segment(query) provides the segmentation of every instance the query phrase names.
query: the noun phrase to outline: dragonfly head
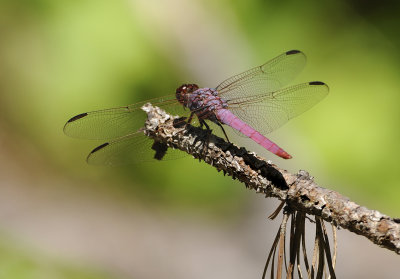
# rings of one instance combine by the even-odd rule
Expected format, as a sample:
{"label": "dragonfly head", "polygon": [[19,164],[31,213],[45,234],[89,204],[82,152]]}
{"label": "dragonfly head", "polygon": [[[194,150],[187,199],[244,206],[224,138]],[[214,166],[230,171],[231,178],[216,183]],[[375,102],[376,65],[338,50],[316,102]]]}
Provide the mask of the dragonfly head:
{"label": "dragonfly head", "polygon": [[177,99],[180,103],[185,105],[187,102],[188,95],[199,89],[199,86],[195,84],[184,84],[182,85],[176,89],[176,97]]}

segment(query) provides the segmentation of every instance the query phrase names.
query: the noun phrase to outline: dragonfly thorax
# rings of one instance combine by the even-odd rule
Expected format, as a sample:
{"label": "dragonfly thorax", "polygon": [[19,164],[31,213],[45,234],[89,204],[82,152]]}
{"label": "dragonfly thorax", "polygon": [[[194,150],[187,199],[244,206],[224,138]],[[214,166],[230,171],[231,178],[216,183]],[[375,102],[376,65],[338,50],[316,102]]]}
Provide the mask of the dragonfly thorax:
{"label": "dragonfly thorax", "polygon": [[200,88],[190,94],[187,94],[187,98],[184,106],[188,108],[192,111],[196,113],[199,118],[207,119],[214,121],[213,112],[218,109],[227,108],[227,103],[222,99],[218,96],[218,92],[216,89],[208,88]]}

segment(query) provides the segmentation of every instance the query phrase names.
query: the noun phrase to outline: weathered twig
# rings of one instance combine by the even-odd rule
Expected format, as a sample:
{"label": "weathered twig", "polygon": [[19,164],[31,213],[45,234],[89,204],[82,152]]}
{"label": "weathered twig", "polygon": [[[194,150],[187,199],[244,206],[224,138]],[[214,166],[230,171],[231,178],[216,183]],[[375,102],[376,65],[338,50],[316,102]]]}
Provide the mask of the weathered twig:
{"label": "weathered twig", "polygon": [[[166,146],[184,151],[196,158],[200,159],[238,180],[242,182],[248,187],[264,194],[268,197],[274,197],[286,202],[289,207],[302,212],[320,217],[326,221],[365,237],[382,247],[392,250],[400,255],[400,219],[387,216],[375,210],[370,210],[353,202],[336,192],[318,186],[306,171],[300,171],[296,174],[292,174],[249,152],[243,148],[239,148],[223,139],[213,135],[209,136],[208,131],[189,125],[176,125],[173,118],[164,111],[147,103],[143,108],[148,116],[144,130],[145,134],[154,139],[159,147]],[[165,152],[157,152],[158,157],[162,157]]]}

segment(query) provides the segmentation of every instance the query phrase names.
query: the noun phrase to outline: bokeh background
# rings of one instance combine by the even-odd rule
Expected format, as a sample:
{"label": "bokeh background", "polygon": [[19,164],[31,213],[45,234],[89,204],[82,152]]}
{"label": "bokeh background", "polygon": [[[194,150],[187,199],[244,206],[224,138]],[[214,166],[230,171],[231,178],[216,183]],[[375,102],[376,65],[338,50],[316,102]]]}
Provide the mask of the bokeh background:
{"label": "bokeh background", "polygon": [[[400,46],[398,6],[395,1],[321,1],[151,0],[92,0],[70,1],[36,0],[1,0],[0,5],[0,278],[259,278],[279,223],[266,218],[278,204],[277,200],[266,199],[206,165],[190,158],[122,167],[93,167],[85,163],[86,154],[99,143],[68,138],[62,132],[63,124],[73,115],[87,111],[123,105],[172,93],[182,83],[191,81],[210,88],[230,76],[262,63],[290,49],[300,49],[308,55],[308,66],[294,82],[321,80],[330,86],[330,95],[315,107],[272,134],[271,138],[295,157],[286,161],[267,153],[262,155],[292,172],[305,168],[322,186],[338,191],[359,203],[395,217],[400,210],[399,157]],[[392,252],[381,249],[359,236],[339,230],[338,278],[394,278],[399,258]]]}

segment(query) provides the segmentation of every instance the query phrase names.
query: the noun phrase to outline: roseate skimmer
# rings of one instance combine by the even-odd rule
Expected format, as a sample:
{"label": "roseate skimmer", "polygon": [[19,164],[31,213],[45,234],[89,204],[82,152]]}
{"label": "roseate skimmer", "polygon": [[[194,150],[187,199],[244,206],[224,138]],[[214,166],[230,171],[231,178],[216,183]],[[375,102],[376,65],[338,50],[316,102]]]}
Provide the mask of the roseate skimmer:
{"label": "roseate skimmer", "polygon": [[320,101],[328,94],[329,88],[325,83],[317,81],[309,82],[284,88],[305,66],[306,58],[302,51],[292,50],[282,54],[262,65],[251,69],[227,79],[214,88],[200,88],[195,84],[184,84],[176,90],[176,94],[122,107],[84,113],[74,116],[65,124],[64,129],[65,134],[78,138],[111,140],[92,150],[87,159],[88,163],[95,164],[115,164],[125,160],[132,162],[140,162],[149,159],[148,154],[153,141],[146,137],[142,129],[144,122],[145,114],[141,109],[143,104],[150,102],[172,114],[182,115],[186,107],[190,110],[189,123],[195,114],[200,124],[208,127],[207,120],[220,126],[227,138],[223,125],[228,125],[240,134],[249,138],[271,152],[285,159],[293,158],[288,153],[264,136],[281,126],[290,119],[304,112]]}

